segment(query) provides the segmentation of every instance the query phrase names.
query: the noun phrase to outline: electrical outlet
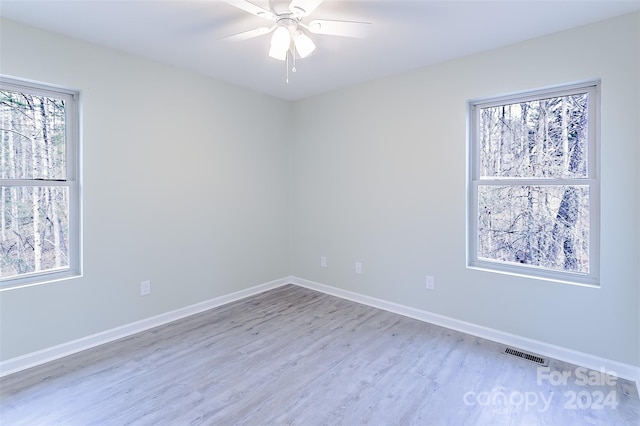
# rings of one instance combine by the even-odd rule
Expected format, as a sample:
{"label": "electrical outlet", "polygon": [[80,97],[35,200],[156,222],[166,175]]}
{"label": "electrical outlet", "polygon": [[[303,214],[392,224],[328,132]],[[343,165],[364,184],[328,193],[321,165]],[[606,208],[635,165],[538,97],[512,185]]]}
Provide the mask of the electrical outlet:
{"label": "electrical outlet", "polygon": [[151,292],[151,282],[148,280],[144,281],[143,280],[140,284],[140,295],[142,296],[149,295]]}
{"label": "electrical outlet", "polygon": [[433,290],[435,289],[435,280],[433,276],[428,276],[427,274],[426,279],[426,289]]}
{"label": "electrical outlet", "polygon": [[362,274],[362,262],[355,262],[355,273],[358,274]]}
{"label": "electrical outlet", "polygon": [[327,258],[325,256],[321,256],[320,262],[320,266],[326,268],[327,266]]}

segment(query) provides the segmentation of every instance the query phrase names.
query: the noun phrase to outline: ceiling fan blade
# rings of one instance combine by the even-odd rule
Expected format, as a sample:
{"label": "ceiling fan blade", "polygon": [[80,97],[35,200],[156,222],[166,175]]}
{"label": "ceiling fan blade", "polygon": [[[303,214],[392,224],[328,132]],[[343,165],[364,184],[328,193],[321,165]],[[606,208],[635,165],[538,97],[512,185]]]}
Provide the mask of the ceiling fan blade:
{"label": "ceiling fan blade", "polygon": [[247,31],[228,36],[221,38],[227,40],[240,41],[249,39],[270,33],[272,31],[278,26],[275,25],[271,27],[261,27],[257,28]]}
{"label": "ceiling fan blade", "polygon": [[307,29],[314,34],[342,36],[350,37],[363,38],[367,36],[368,29],[371,24],[367,22],[341,21],[328,20],[313,20],[308,24]]}
{"label": "ceiling fan blade", "polygon": [[311,14],[324,0],[292,0],[289,6],[289,9],[292,13],[302,17],[305,17]]}
{"label": "ceiling fan blade", "polygon": [[272,20],[276,20],[274,14],[270,11],[256,5],[246,0],[222,0],[230,5],[247,12],[257,16]]}

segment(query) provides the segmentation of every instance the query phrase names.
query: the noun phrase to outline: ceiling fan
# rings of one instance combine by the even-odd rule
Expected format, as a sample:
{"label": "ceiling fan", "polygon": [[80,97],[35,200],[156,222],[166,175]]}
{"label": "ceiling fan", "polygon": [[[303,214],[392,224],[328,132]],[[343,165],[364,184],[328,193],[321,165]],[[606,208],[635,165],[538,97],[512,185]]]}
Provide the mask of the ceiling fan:
{"label": "ceiling fan", "polygon": [[338,20],[313,20],[307,23],[303,22],[324,0],[268,0],[268,10],[246,0],[224,0],[229,4],[254,15],[275,22],[270,26],[260,27],[222,38],[229,40],[245,40],[267,34],[272,33],[269,56],[282,61],[287,60],[290,55],[295,62],[296,56],[303,58],[308,56],[315,50],[316,46],[306,32],[314,34],[353,37],[363,38],[370,23]]}

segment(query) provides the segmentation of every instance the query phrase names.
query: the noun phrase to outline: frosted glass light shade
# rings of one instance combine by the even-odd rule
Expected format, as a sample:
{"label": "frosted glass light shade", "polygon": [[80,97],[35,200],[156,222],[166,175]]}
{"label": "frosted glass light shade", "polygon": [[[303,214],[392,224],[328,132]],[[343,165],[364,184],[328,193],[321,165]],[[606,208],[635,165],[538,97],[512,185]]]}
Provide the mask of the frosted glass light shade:
{"label": "frosted glass light shade", "polygon": [[287,52],[289,49],[291,42],[291,36],[290,32],[288,28],[283,26],[279,26],[274,32],[271,39],[271,47],[269,52],[269,56],[275,59],[283,61],[286,59]]}
{"label": "frosted glass light shade", "polygon": [[281,49],[276,47],[277,46],[272,45],[269,51],[269,56],[275,59],[277,59],[283,61],[286,59],[288,48]]}
{"label": "frosted glass light shade", "polygon": [[295,47],[299,54],[302,59],[310,55],[314,51],[316,47],[312,40],[305,34],[301,30],[297,30],[294,36],[294,43]]}
{"label": "frosted glass light shade", "polygon": [[280,50],[287,49],[289,48],[291,40],[291,36],[288,28],[283,26],[279,26],[274,32],[271,39],[271,46]]}

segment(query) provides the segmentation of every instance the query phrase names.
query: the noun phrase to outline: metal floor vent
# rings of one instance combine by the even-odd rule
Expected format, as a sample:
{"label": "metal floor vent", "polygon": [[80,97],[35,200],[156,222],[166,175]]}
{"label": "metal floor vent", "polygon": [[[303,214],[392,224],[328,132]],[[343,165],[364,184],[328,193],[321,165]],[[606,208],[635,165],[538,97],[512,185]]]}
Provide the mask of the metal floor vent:
{"label": "metal floor vent", "polygon": [[542,366],[548,366],[548,360],[542,357],[511,348],[507,347],[504,352],[506,354],[524,359]]}

